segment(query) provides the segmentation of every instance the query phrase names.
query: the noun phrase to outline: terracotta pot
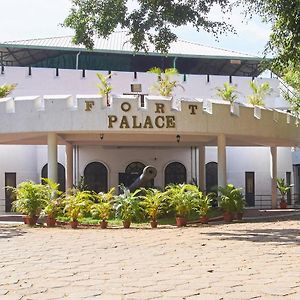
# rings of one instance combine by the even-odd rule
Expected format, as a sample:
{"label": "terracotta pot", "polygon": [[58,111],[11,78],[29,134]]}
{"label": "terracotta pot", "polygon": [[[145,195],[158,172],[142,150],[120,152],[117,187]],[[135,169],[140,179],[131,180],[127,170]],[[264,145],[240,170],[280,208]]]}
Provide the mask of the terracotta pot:
{"label": "terracotta pot", "polygon": [[223,215],[224,221],[227,223],[229,223],[233,221],[233,218],[234,216],[232,212],[224,212]]}
{"label": "terracotta pot", "polygon": [[71,228],[76,229],[78,226],[79,222],[76,220],[72,220],[74,221],[70,221]]}
{"label": "terracotta pot", "polygon": [[28,224],[28,216],[27,215],[23,215],[22,217],[24,224]]}
{"label": "terracotta pot", "polygon": [[157,228],[157,224],[158,224],[157,220],[151,220],[150,222],[151,228]]}
{"label": "terracotta pot", "polygon": [[178,227],[182,227],[187,225],[187,218],[185,217],[176,217],[176,224]]}
{"label": "terracotta pot", "polygon": [[208,224],[209,218],[208,216],[201,216],[200,219],[200,223],[204,224]]}
{"label": "terracotta pot", "polygon": [[236,215],[236,220],[242,220],[243,218],[243,212],[237,212]]}
{"label": "terracotta pot", "polygon": [[30,226],[32,226],[36,225],[37,219],[38,221],[38,216],[31,216],[27,215],[23,217],[24,223]]}
{"label": "terracotta pot", "polygon": [[280,204],[280,208],[282,209],[286,209],[287,207],[287,202],[282,200],[281,199],[279,206]]}
{"label": "terracotta pot", "polygon": [[108,224],[108,223],[106,220],[102,220],[100,223],[101,230],[102,229],[106,229]]}
{"label": "terracotta pot", "polygon": [[126,228],[130,228],[131,222],[130,220],[124,220],[123,223],[123,227]]}
{"label": "terracotta pot", "polygon": [[53,217],[51,217],[47,216],[46,221],[47,227],[55,227],[56,223],[56,219]]}

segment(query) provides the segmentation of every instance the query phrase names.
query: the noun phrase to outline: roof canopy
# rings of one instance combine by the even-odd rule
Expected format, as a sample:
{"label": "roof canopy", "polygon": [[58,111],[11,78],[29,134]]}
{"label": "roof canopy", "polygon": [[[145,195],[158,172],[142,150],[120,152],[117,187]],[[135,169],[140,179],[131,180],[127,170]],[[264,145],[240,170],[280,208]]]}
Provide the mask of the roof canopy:
{"label": "roof canopy", "polygon": [[[135,52],[126,32],[114,32],[108,39],[100,38],[95,38],[95,45],[93,50],[87,50],[83,46],[72,44],[72,36],[7,42],[0,44],[0,61],[2,65],[19,66],[33,66],[67,68],[76,68],[77,62],[79,68],[86,69],[105,69],[124,71],[147,71],[150,67],[159,66],[163,68],[176,66],[181,73],[196,74],[228,75],[247,76],[256,76],[262,71],[258,68],[261,58],[237,52],[202,45],[180,40],[171,44],[168,56],[155,52],[149,44],[149,52]],[[106,59],[106,65],[102,63]],[[115,62],[119,60],[119,64]]]}

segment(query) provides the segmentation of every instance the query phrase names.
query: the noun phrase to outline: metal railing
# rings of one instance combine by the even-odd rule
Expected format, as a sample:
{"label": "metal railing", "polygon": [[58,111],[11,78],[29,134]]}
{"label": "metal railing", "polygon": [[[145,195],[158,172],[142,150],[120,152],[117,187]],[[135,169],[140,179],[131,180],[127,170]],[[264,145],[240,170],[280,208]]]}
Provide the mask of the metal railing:
{"label": "metal railing", "polygon": [[[270,195],[255,195],[255,200],[254,198],[255,203],[255,206],[251,206],[247,205],[245,206],[250,208],[250,207],[262,209],[270,209],[272,206],[272,196]],[[300,208],[300,194],[291,194],[291,196],[288,202],[288,207],[291,208]],[[278,195],[277,200],[278,207],[279,207],[280,197],[280,195]]]}

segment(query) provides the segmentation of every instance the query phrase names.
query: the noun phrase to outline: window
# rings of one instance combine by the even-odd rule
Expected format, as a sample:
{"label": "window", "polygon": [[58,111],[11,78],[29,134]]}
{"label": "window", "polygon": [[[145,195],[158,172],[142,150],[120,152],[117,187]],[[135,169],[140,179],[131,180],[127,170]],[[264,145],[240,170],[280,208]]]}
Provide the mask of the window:
{"label": "window", "polygon": [[[65,180],[65,167],[61,164],[59,162],[57,166],[58,176],[59,190],[65,192],[65,187],[66,183]],[[48,178],[48,164],[45,164],[42,169],[41,173],[41,177],[44,178]]]}
{"label": "window", "polygon": [[186,169],[184,165],[182,163],[178,162],[173,162],[169,164],[168,164],[165,170],[165,186],[167,186],[169,184],[176,184],[185,183],[187,180]]}

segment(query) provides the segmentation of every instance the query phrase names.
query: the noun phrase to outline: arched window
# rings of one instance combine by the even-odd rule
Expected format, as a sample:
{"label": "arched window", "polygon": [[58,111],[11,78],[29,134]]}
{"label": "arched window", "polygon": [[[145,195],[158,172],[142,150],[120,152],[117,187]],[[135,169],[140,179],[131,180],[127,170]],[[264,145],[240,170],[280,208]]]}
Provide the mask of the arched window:
{"label": "arched window", "polygon": [[169,184],[176,184],[185,183],[187,180],[186,169],[184,165],[182,163],[178,162],[173,162],[169,164],[168,164],[165,170],[165,186],[167,186]]}
{"label": "arched window", "polygon": [[95,193],[103,192],[107,192],[108,190],[108,171],[105,165],[99,162],[92,162],[87,165],[84,170],[84,182],[88,189],[89,190],[97,192]]}
{"label": "arched window", "polygon": [[206,189],[207,193],[212,192],[217,192],[218,186],[218,164],[215,162],[210,162],[206,164]]}
{"label": "arched window", "polygon": [[[61,164],[59,162],[57,166],[58,170],[58,176],[59,190],[65,192],[65,183],[66,185],[65,178],[65,167]],[[42,169],[41,173],[41,177],[44,178],[48,178],[48,164],[45,164]]]}
{"label": "arched window", "polygon": [[130,163],[127,167],[126,166],[125,173],[130,174],[135,174],[139,176],[141,175],[143,171],[146,166],[143,163],[139,162],[134,162]]}

